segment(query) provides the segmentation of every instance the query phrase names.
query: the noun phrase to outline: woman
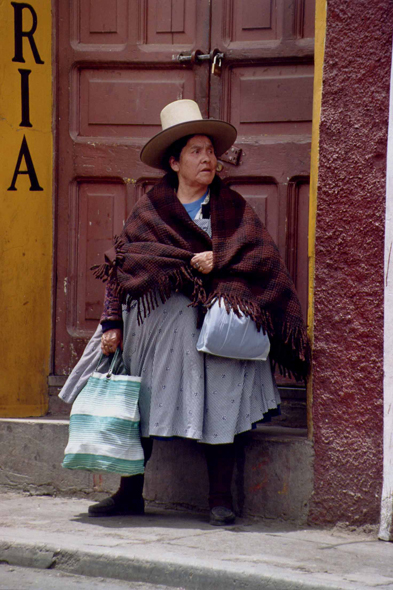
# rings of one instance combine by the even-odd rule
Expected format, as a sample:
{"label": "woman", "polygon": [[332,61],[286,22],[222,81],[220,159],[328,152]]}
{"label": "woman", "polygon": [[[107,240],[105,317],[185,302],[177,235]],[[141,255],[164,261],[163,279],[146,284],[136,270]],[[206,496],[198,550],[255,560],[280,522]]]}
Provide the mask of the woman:
{"label": "woman", "polygon": [[[272,361],[301,379],[307,375],[309,359],[308,342],[296,293],[276,247],[252,209],[240,195],[225,187],[216,175],[217,157],[230,148],[236,137],[236,131],[231,124],[215,120],[203,120],[197,104],[189,100],[179,100],[166,106],[161,113],[162,131],[146,144],[141,153],[143,163],[169,172],[161,182],[139,200],[127,221],[106,264],[97,270],[97,276],[108,279],[103,315],[101,321],[103,332],[101,345],[104,355],[112,354],[120,344],[123,348],[123,359],[128,373],[142,376],[140,399],[141,432],[146,462],[150,457],[153,438],[190,438],[204,444],[209,478],[210,523],[222,526],[235,521],[230,490],[234,462],[234,437],[277,411],[280,401],[269,362],[236,360],[209,355],[196,351],[196,343],[206,310],[217,299],[224,301],[226,306],[250,316],[270,336]],[[143,513],[143,475],[121,478],[120,488],[116,494],[88,508],[91,516]]]}

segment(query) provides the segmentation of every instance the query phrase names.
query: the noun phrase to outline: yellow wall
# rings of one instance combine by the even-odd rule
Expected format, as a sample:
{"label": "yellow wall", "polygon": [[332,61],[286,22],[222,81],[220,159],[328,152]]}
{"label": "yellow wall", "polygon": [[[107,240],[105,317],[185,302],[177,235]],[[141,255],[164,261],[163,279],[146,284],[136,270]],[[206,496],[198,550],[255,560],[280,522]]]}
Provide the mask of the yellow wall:
{"label": "yellow wall", "polygon": [[[45,414],[47,409],[47,380],[50,358],[51,318],[52,228],[52,180],[53,158],[52,125],[52,62],[51,41],[52,21],[50,0],[29,0],[37,16],[37,27],[33,37],[40,57],[44,64],[36,63],[28,37],[22,37],[24,63],[13,61],[15,56],[14,23],[15,11],[10,1],[0,0],[0,19],[1,25],[0,48],[0,202],[1,210],[0,252],[1,367],[0,374],[0,416],[9,417],[37,416]],[[25,136],[36,174],[43,191],[31,191],[31,176],[24,174],[18,175],[13,192],[9,190],[16,166],[23,136]],[[22,117],[21,77],[19,69],[31,70],[29,77],[29,106],[31,127],[21,127]],[[22,31],[28,32],[32,30],[34,18],[30,10],[23,9]],[[22,159],[20,170],[26,170],[26,160]]]}
{"label": "yellow wall", "polygon": [[[319,134],[321,111],[323,76],[323,69],[325,45],[326,27],[326,13],[327,7],[326,0],[316,0],[315,41],[315,63],[314,80],[313,113],[310,188],[309,242],[309,284],[308,307],[308,326],[311,342],[313,342],[314,316],[314,289],[315,267],[315,243],[318,177],[319,153]],[[312,406],[312,374],[309,380],[307,389],[308,399],[308,423],[309,437],[312,438],[312,418],[311,414]]]}

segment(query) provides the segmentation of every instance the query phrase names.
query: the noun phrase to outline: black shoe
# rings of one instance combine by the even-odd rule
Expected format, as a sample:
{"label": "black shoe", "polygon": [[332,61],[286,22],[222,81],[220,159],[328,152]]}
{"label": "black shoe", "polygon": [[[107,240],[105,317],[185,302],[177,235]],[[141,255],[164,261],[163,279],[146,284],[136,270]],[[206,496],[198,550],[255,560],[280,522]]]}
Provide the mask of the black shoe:
{"label": "black shoe", "polygon": [[88,511],[89,516],[94,517],[118,516],[121,515],[144,515],[144,502],[143,498],[126,502],[120,500],[116,495],[107,498],[96,504],[89,506]]}
{"label": "black shoe", "polygon": [[210,519],[209,524],[216,526],[223,526],[231,524],[235,521],[236,516],[232,510],[226,507],[222,506],[213,507],[210,511]]}

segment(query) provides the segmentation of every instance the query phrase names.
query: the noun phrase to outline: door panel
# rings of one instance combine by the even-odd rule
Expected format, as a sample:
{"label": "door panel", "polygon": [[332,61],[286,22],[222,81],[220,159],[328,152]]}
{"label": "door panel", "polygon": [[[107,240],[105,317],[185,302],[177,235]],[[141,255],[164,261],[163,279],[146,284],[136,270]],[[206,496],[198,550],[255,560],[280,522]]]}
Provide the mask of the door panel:
{"label": "door panel", "polygon": [[77,217],[72,225],[77,230],[72,232],[69,246],[70,258],[70,272],[64,287],[69,290],[70,304],[68,308],[69,316],[67,321],[69,332],[75,337],[88,337],[91,332],[95,331],[102,312],[102,304],[104,289],[102,282],[96,280],[89,270],[93,264],[102,263],[102,254],[112,246],[113,236],[120,232],[127,213],[126,192],[124,184],[120,183],[89,181],[76,182],[73,188],[74,202],[72,208]]}
{"label": "door panel", "polygon": [[[307,246],[308,186],[311,134],[313,76],[313,55],[312,40],[309,44],[302,37],[311,34],[310,23],[313,13],[313,4],[307,0],[294,2],[290,0],[255,0],[245,3],[235,0],[216,0],[212,6],[212,45],[224,53],[221,77],[211,75],[210,115],[230,121],[238,130],[236,147],[241,149],[240,165],[234,166],[223,159],[221,177],[226,178],[255,206],[254,190],[260,193],[253,179],[260,177],[269,178],[270,196],[267,200],[271,214],[265,221],[263,208],[259,204],[257,210],[276,242],[297,286],[305,315],[307,300]],[[266,35],[276,40],[273,44]],[[277,216],[273,223],[271,215]]]}
{"label": "door panel", "polygon": [[231,120],[236,124],[239,135],[272,135],[309,133],[310,114],[312,110],[313,71],[312,65],[258,66],[253,64],[242,67],[233,66],[224,81],[223,96],[224,101],[223,108],[230,113]]}
{"label": "door panel", "polygon": [[308,291],[308,228],[309,206],[309,181],[307,177],[292,178],[288,184],[286,215],[287,222],[286,233],[286,242],[285,259],[286,265],[295,283],[302,308],[305,314],[307,309]]}
{"label": "door panel", "polygon": [[198,20],[197,7],[197,0],[149,0],[145,2],[147,30],[147,43],[155,44],[178,45],[191,45],[195,40],[195,24]]}
{"label": "door panel", "polygon": [[227,179],[228,185],[234,190],[238,191],[251,205],[266,227],[275,242],[278,243],[279,236],[278,215],[278,188],[276,184],[272,182],[266,181],[262,178],[252,178],[242,179],[238,178],[235,180]]}
{"label": "door panel", "polygon": [[191,98],[198,101],[204,116],[208,116],[209,64],[180,64],[173,56],[185,51],[209,50],[210,10],[208,0],[96,0],[72,0],[68,2],[58,2],[58,62],[59,81],[58,104],[58,136],[59,140],[57,212],[57,274],[54,372],[58,375],[68,374],[83,350],[87,339],[95,329],[100,316],[104,289],[103,284],[93,278],[90,267],[102,258],[102,253],[111,246],[113,234],[120,232],[123,222],[141,190],[159,178],[160,173],[146,168],[139,160],[139,152],[146,140],[160,130],[159,112],[167,103],[180,98]]}
{"label": "door panel", "polygon": [[80,0],[72,3],[71,16],[74,20],[76,31],[76,36],[79,43],[87,45],[121,45],[127,42],[128,27],[127,26],[129,13],[127,0]]}
{"label": "door panel", "polygon": [[[255,42],[258,44],[262,41],[276,39],[278,35],[277,2],[274,0],[249,0],[245,2],[242,0],[230,0],[223,3],[223,14],[224,35],[231,44],[238,44],[242,46],[246,43]],[[218,7],[214,6],[215,13]]]}
{"label": "door panel", "polygon": [[[212,5],[212,45],[224,53],[221,76],[211,76],[210,115],[231,122],[239,130],[236,145],[242,152],[236,167],[226,157],[222,158],[223,169],[220,175],[249,200],[275,240],[293,278],[306,316],[308,284],[308,184],[310,162],[313,78],[313,40],[304,38],[312,35],[313,3],[308,0],[253,0],[247,3],[236,0],[215,0]],[[280,384],[288,384],[288,380],[279,379]]]}
{"label": "door panel", "polygon": [[145,69],[102,68],[98,69],[78,69],[77,83],[79,87],[75,95],[79,100],[79,104],[74,104],[73,108],[79,110],[80,127],[77,133],[78,137],[122,138],[148,139],[160,129],[159,123],[160,119],[161,104],[166,104],[175,100],[179,97],[195,97],[194,75],[192,71],[173,69],[158,70]]}

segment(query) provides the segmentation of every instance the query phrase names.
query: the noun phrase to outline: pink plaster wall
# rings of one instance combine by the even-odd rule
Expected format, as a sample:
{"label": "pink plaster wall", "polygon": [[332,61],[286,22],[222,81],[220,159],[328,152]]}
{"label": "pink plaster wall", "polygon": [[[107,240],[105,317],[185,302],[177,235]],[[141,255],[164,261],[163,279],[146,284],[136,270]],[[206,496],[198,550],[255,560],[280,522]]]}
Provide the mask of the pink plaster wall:
{"label": "pink plaster wall", "polygon": [[313,412],[315,453],[314,492],[310,515],[311,521],[323,524],[345,522],[358,525],[378,522],[382,475],[383,387],[383,275],[385,175],[390,67],[393,21],[393,4],[387,0],[328,0],[326,40],[320,134],[320,156],[316,236],[315,331],[313,375]]}

